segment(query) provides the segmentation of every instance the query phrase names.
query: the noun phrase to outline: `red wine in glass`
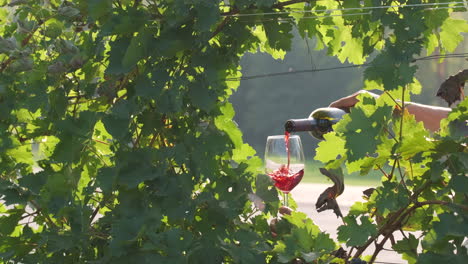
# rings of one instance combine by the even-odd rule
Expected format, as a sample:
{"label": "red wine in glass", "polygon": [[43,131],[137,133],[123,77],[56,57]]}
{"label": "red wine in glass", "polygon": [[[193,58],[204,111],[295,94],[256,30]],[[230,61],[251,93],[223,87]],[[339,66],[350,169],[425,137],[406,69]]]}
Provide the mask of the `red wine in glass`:
{"label": "red wine in glass", "polygon": [[304,169],[299,170],[298,172],[294,173],[288,168],[285,166],[283,166],[278,169],[268,174],[274,180],[275,184],[276,187],[284,193],[286,194],[290,192],[293,188],[297,186],[302,179],[304,173]]}
{"label": "red wine in glass", "polygon": [[287,207],[287,195],[293,188],[297,186],[302,179],[304,172],[304,157],[300,137],[296,135],[291,136],[287,131],[284,136],[280,135],[274,136],[268,136],[265,154],[266,171],[273,181],[275,185],[284,195],[284,203]]}

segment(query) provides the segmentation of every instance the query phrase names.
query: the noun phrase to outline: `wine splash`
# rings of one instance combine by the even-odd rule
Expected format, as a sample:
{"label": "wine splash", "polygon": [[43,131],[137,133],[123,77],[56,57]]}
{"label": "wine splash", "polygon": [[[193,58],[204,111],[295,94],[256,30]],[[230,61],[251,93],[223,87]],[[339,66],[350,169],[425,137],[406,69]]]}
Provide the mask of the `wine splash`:
{"label": "wine splash", "polygon": [[297,173],[292,173],[290,169],[283,165],[283,166],[276,170],[268,174],[274,181],[276,183],[273,185],[286,194],[290,192],[293,188],[297,186],[302,179],[304,173],[304,169],[299,170]]}

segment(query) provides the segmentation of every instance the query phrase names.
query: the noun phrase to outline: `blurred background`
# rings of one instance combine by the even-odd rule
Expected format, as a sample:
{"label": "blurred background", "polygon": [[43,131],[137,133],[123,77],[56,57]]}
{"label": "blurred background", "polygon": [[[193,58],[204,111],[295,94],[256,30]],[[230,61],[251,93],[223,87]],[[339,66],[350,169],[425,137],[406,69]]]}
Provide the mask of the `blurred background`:
{"label": "blurred background", "polygon": [[[295,34],[291,51],[287,53],[284,60],[274,60],[269,54],[259,53],[253,54],[249,53],[244,56],[241,63],[243,77],[255,77],[247,80],[241,80],[240,86],[230,99],[236,110],[235,119],[243,133],[244,141],[254,147],[259,157],[263,158],[266,139],[268,135],[275,135],[284,134],[284,122],[291,118],[305,118],[316,108],[328,106],[333,101],[362,89],[364,67],[349,68],[300,73],[293,73],[296,71],[351,66],[351,64],[342,64],[336,58],[328,56],[326,50],[314,51],[315,43],[313,39],[305,40]],[[468,67],[468,62],[466,58],[468,50],[468,42],[465,35],[465,40],[454,53],[465,53],[463,57],[445,59],[441,64],[438,59],[416,61],[418,71],[416,76],[423,86],[422,93],[412,97],[412,101],[422,103],[443,106],[447,106],[446,102],[435,95],[441,83],[450,76]],[[318,141],[306,133],[300,133],[301,139],[304,146],[305,157],[307,162],[305,181],[320,182],[325,182],[324,176],[319,175],[317,168],[319,164],[314,163],[313,159]],[[375,184],[380,178],[381,174],[377,173],[364,177],[353,175],[354,183],[361,185]],[[266,74],[284,73],[289,74],[262,76]],[[427,56],[424,51],[420,57]]]}

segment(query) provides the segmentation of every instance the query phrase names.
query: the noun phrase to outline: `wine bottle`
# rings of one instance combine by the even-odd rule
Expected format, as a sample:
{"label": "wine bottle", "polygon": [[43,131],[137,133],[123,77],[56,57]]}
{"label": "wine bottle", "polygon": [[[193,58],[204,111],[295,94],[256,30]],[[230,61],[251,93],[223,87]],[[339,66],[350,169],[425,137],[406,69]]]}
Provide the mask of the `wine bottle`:
{"label": "wine bottle", "polygon": [[312,136],[320,140],[324,140],[323,135],[328,132],[332,131],[332,125],[338,122],[347,112],[339,108],[326,107],[324,108],[319,108],[313,111],[308,118],[304,119],[290,119],[286,121],[285,126],[285,131],[290,132],[298,132],[305,131],[309,132]]}

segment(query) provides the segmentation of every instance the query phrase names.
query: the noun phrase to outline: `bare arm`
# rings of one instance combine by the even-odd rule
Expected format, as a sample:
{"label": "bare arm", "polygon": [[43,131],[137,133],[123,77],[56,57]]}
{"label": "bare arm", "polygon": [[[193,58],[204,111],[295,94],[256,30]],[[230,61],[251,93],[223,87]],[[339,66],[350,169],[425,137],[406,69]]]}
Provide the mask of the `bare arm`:
{"label": "bare arm", "polygon": [[451,108],[432,106],[422,104],[414,103],[407,103],[406,108],[410,114],[413,114],[418,122],[423,122],[425,128],[433,132],[434,132],[440,129],[440,121],[448,116],[451,110]]}
{"label": "bare arm", "polygon": [[[425,128],[433,132],[439,130],[440,126],[440,122],[442,119],[447,117],[451,110],[450,108],[433,106],[415,103],[406,103],[405,106],[409,113],[414,115],[417,121],[423,122]],[[377,98],[379,96],[371,92],[366,91],[358,91],[358,92],[333,102],[330,105],[330,107],[346,108],[353,107],[358,101],[357,96],[362,93],[367,93]]]}

